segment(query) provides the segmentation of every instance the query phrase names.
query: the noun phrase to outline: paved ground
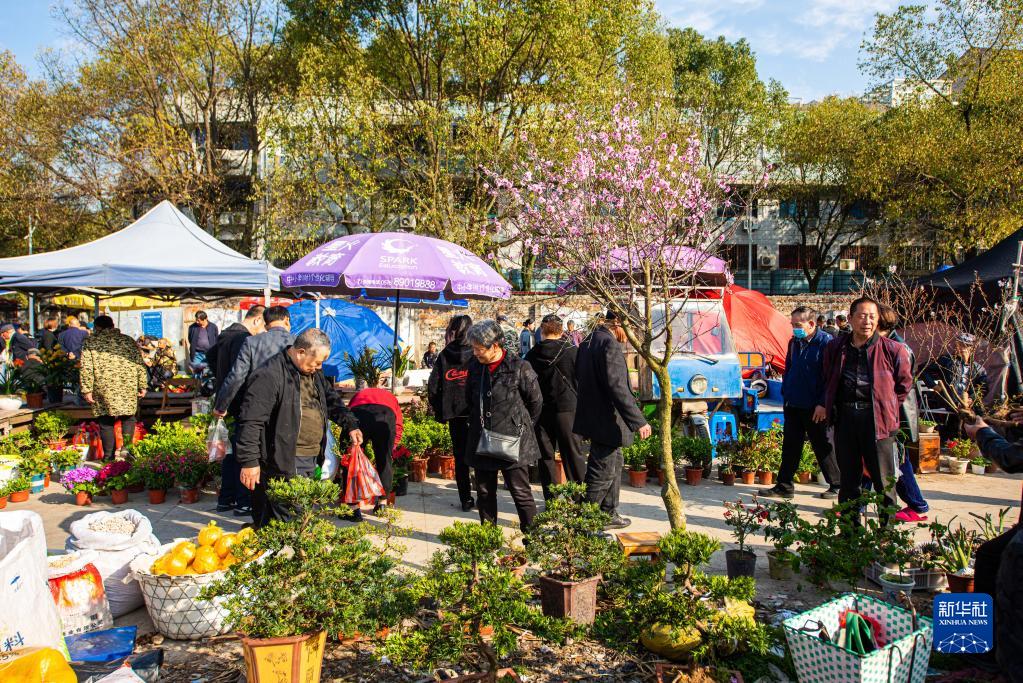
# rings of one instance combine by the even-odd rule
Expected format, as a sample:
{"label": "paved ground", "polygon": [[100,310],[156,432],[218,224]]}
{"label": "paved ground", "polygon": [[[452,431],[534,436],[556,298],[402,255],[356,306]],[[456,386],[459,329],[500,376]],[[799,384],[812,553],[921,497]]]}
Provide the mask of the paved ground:
{"label": "paved ground", "polygon": [[[200,527],[214,519],[227,529],[238,529],[245,519],[215,512],[215,496],[207,491],[196,505],[178,505],[173,493],[166,504],[150,506],[144,493],[134,495],[125,506],[111,506],[108,498],[101,498],[89,508],[75,507],[71,497],[53,484],[44,493],[35,495],[26,503],[8,505],[8,509],[32,509],[44,519],[48,548],[62,548],[69,534],[70,523],[88,513],[100,510],[134,508],[148,516],[160,541],[167,542],[176,538],[194,537]],[[1019,477],[1003,474],[979,476],[970,474],[955,476],[943,472],[919,476],[920,485],[931,506],[930,518],[946,521],[954,515],[971,526],[974,520],[967,513],[996,513],[999,508],[1011,507],[1010,518],[1014,521],[1019,509],[1021,484]],[[475,512],[463,513],[459,506],[454,482],[430,478],[425,483],[410,483],[408,495],[398,499],[398,506],[403,512],[402,523],[412,529],[404,560],[410,568],[422,567],[427,557],[438,548],[437,533],[455,520],[479,520]],[[710,534],[727,543],[731,541],[731,536],[723,521],[723,501],[741,498],[747,502],[758,487],[740,485],[726,487],[715,480],[696,486],[682,486],[689,528]],[[621,513],[633,519],[632,531],[665,531],[669,528],[657,485],[649,485],[642,489],[630,488],[627,483],[622,486]],[[767,549],[762,537],[756,537],[760,553],[757,578],[760,597],[786,601],[796,588],[769,580],[763,551]],[[795,501],[806,515],[812,515],[831,502],[815,497],[824,487],[814,484],[800,487]],[[518,524],[510,497],[503,491],[499,505],[501,522],[510,528]],[[138,623],[142,633],[152,629],[144,608],[118,620],[118,624]],[[724,570],[724,552],[715,554],[712,569]],[[800,601],[814,599],[803,587],[799,595]],[[918,541],[926,540],[926,531],[918,530]],[[542,498],[537,485],[534,489],[537,500]]]}

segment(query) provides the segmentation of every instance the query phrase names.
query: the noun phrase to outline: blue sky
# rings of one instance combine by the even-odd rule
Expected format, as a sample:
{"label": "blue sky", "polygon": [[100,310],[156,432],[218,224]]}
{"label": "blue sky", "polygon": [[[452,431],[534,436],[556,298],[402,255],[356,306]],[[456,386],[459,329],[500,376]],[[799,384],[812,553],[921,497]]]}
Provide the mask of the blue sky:
{"label": "blue sky", "polygon": [[[891,11],[899,0],[656,0],[657,7],[671,25],[693,27],[709,36],[723,35],[731,40],[747,38],[756,53],[762,77],[779,79],[792,95],[807,101],[835,93],[846,95],[862,93],[868,84],[857,68],[858,50],[864,31],[870,30],[875,12]],[[30,74],[38,75],[37,54],[42,48],[67,48],[71,43],[62,32],[61,22],[53,18],[49,0],[0,0],[0,49],[11,50]]]}

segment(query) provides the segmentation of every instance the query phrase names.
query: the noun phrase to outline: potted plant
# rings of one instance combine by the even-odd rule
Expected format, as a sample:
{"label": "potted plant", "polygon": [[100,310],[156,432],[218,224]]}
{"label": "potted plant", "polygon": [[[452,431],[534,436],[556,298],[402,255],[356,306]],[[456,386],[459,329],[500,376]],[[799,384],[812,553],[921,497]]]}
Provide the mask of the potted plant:
{"label": "potted plant", "polygon": [[935,522],[928,526],[933,540],[937,545],[939,553],[936,564],[946,573],[950,593],[966,593],[973,592],[974,576],[971,560],[977,535],[974,531],[965,529],[961,523],[954,530],[951,525],[955,518],[954,516],[947,525]]}
{"label": "potted plant", "polygon": [[758,434],[756,453],[757,473],[757,483],[766,486],[773,484],[775,472],[780,468],[781,456],[782,430],[776,426],[767,431]]}
{"label": "potted plant", "polygon": [[7,485],[8,494],[8,500],[12,503],[24,502],[28,500],[32,484],[29,478],[23,475],[21,475],[9,481]]}
{"label": "potted plant", "polygon": [[21,454],[18,466],[19,473],[29,478],[31,483],[32,492],[39,493],[48,485],[50,466],[48,455],[46,451],[37,446],[23,451]]}
{"label": "potted plant", "polygon": [[64,388],[76,381],[77,365],[75,360],[70,359],[65,351],[57,344],[50,350],[40,349],[39,354],[42,365],[42,373],[44,378],[47,401],[52,404],[61,404],[64,399]]}
{"label": "potted plant", "polygon": [[96,482],[100,489],[109,493],[113,504],[125,504],[128,500],[128,493],[126,489],[129,483],[129,474],[131,467],[126,460],[107,462],[100,470]]}
{"label": "potted plant", "polygon": [[621,553],[616,543],[603,534],[604,527],[610,520],[610,516],[600,510],[598,505],[585,501],[585,485],[576,483],[550,486],[551,498],[547,501],[545,510],[536,517],[525,542],[528,559],[540,569],[539,580],[543,612],[549,616],[568,618],[580,624],[592,624],[595,615],[597,586],[604,571],[612,566]]}
{"label": "potted plant", "polygon": [[6,483],[4,484],[0,484],[0,510],[6,509],[7,504],[9,495],[9,491]]}
{"label": "potted plant", "polygon": [[187,450],[178,454],[173,463],[174,480],[180,491],[180,499],[182,503],[189,504],[198,502],[199,496],[199,487],[209,472],[209,462],[207,453],[203,450]]}
{"label": "potted plant", "polygon": [[75,495],[76,505],[83,506],[90,505],[93,497],[100,490],[97,481],[99,472],[93,468],[82,465],[69,470],[62,475],[60,483],[69,492]]}
{"label": "potted plant", "polygon": [[687,485],[698,485],[701,481],[705,472],[710,466],[713,455],[713,447],[709,440],[698,437],[678,436],[673,441],[673,451],[677,451],[678,455],[688,463],[685,470],[686,481]]}
{"label": "potted plant", "polygon": [[453,453],[453,446],[447,426],[431,418],[426,418],[422,424],[429,436],[431,452],[434,454],[436,470],[443,479],[455,480],[455,459]]}
{"label": "potted plant", "polygon": [[158,421],[144,439],[130,445],[133,464],[142,474],[146,487],[150,492],[150,504],[158,504],[164,502],[166,490],[176,483],[183,489],[182,502],[195,502],[198,498],[198,486],[210,471],[204,436],[180,422],[166,423]]}
{"label": "potted plant", "polygon": [[879,561],[883,564],[884,570],[878,578],[886,600],[892,604],[899,604],[899,594],[908,598],[914,589],[916,582],[915,577],[908,573],[907,568],[914,555],[913,530],[902,525],[890,524],[878,529],[876,535]]}
{"label": "potted plant", "polygon": [[800,460],[797,469],[797,473],[798,481],[802,484],[809,484],[819,470],[819,465],[817,461],[816,456],[809,442],[804,442]]}
{"label": "potted plant", "polygon": [[74,421],[68,413],[61,411],[47,411],[35,415],[32,427],[33,432],[38,440],[52,450],[60,450],[67,446],[66,436]]}
{"label": "potted plant", "polygon": [[59,477],[64,472],[75,467],[82,462],[81,450],[73,447],[68,447],[55,451],[51,451],[50,460],[51,471]]}
{"label": "potted plant", "polygon": [[732,467],[740,476],[744,484],[755,484],[759,442],[759,433],[751,430],[741,431],[732,439],[718,443],[718,453],[724,453],[724,457],[729,461]]}
{"label": "potted plant", "polygon": [[343,361],[345,366],[354,378],[357,390],[369,387],[378,387],[383,370],[391,366],[390,360],[383,354],[378,358],[378,350],[365,345],[357,356],[353,356],[345,352]]}
{"label": "potted plant", "polygon": [[756,565],[756,555],[745,542],[748,535],[758,532],[769,514],[766,508],[760,504],[754,495],[752,505],[746,505],[740,499],[733,502],[724,502],[725,509],[724,516],[726,525],[730,526],[739,548],[726,551],[726,558],[727,574],[730,579],[743,576],[754,577]]}
{"label": "potted plant", "polygon": [[973,457],[974,444],[967,439],[951,440],[946,444],[952,459],[949,462],[949,467],[952,474],[960,475],[965,474],[967,468]]}
{"label": "potted plant", "polygon": [[622,449],[623,457],[625,463],[628,468],[628,473],[630,485],[634,487],[641,488],[645,487],[647,480],[647,470],[646,466],[647,458],[646,440],[642,441],[638,441]]}
{"label": "potted plant", "polygon": [[[341,492],[335,483],[299,477],[288,480],[270,480],[267,494],[273,502],[295,512],[287,522],[275,522],[252,535],[240,545],[243,556],[259,556],[259,560],[232,564],[223,578],[208,585],[199,596],[203,600],[222,599],[229,626],[241,635],[248,682],[279,681],[276,670],[292,673],[290,680],[319,681],[326,634],[351,639],[362,633],[377,633],[382,627],[396,624],[403,614],[395,607],[404,595],[401,577],[391,570],[397,565],[390,551],[389,537],[381,550],[371,541],[372,528],[366,524],[338,526],[332,521]],[[265,664],[273,661],[273,672]]]}
{"label": "potted plant", "polygon": [[21,396],[22,388],[18,373],[12,370],[8,370],[0,379],[0,411],[16,411],[21,409],[22,405],[22,400]]}
{"label": "potted plant", "polygon": [[43,407],[45,398],[45,379],[40,366],[27,366],[22,360],[15,360],[13,372],[17,375],[17,381],[25,395],[25,402],[30,409],[38,409]]}
{"label": "potted plant", "polygon": [[736,474],[730,462],[725,458],[720,461],[718,466],[719,474],[719,478],[723,485],[728,486],[734,486],[736,477]]}
{"label": "potted plant", "polygon": [[396,357],[392,374],[395,388],[408,382],[405,377],[412,365],[412,346],[407,346],[398,353]]}
{"label": "potted plant", "polygon": [[432,556],[423,575],[411,583],[409,592],[419,605],[415,619],[408,620],[382,644],[379,652],[395,662],[415,670],[429,670],[441,665],[454,665],[473,659],[484,663],[485,671],[449,679],[453,682],[519,680],[506,678],[509,670],[500,668],[501,661],[516,649],[518,636],[524,629],[542,638],[560,638],[564,632],[564,622],[545,618],[530,602],[531,592],[498,557],[504,546],[504,538],[500,526],[456,522],[440,532],[439,538],[447,547]]}
{"label": "potted plant", "polygon": [[926,434],[932,433],[936,430],[937,424],[935,421],[924,419],[918,419],[918,429],[919,433]]}
{"label": "potted plant", "polygon": [[425,481],[427,472],[428,460],[425,453],[431,446],[431,441],[429,433],[423,427],[421,422],[411,419],[406,419],[400,444],[410,452],[411,460],[409,467],[409,479],[414,482]]}
{"label": "potted plant", "polygon": [[982,456],[976,456],[970,462],[970,468],[972,473],[976,475],[981,475],[985,474],[991,462],[990,460]]}
{"label": "potted plant", "polygon": [[763,528],[765,540],[771,542],[773,546],[773,550],[767,552],[770,578],[777,580],[789,580],[793,578],[793,571],[799,567],[799,555],[789,550],[798,539],[799,516],[795,505],[787,501],[781,501],[770,504],[767,508],[768,514]]}
{"label": "potted plant", "polygon": [[411,454],[407,448],[399,445],[392,451],[392,465],[393,469],[392,486],[392,491],[395,496],[403,496],[407,494],[408,483],[412,460]]}

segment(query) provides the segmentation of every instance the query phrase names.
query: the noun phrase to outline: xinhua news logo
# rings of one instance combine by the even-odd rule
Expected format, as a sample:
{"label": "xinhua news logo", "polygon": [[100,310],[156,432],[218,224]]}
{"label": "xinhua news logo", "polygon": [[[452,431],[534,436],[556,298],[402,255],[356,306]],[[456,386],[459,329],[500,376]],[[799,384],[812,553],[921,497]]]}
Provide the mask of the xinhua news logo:
{"label": "xinhua news logo", "polygon": [[942,653],[957,654],[982,654],[990,651],[994,645],[993,610],[993,602],[990,595],[979,593],[961,593],[935,595],[933,609],[934,649]]}

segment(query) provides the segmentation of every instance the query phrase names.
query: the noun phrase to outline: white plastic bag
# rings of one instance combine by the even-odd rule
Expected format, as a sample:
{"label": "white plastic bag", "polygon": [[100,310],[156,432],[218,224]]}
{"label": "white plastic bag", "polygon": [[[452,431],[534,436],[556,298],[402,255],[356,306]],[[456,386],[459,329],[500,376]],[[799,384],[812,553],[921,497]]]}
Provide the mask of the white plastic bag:
{"label": "white plastic bag", "polygon": [[337,444],[330,429],[327,429],[327,441],[325,451],[325,458],[321,468],[321,480],[333,480],[338,472],[340,466],[340,462],[337,450]]}
{"label": "white plastic bag", "polygon": [[218,462],[223,460],[230,447],[228,431],[225,423],[222,418],[218,418],[210,424],[208,431],[207,444],[208,458],[210,462]]}
{"label": "white plastic bag", "polygon": [[113,623],[100,572],[94,563],[96,556],[95,550],[84,550],[48,558],[48,578],[51,594],[58,609],[64,637],[98,630],[112,628]]}
{"label": "white plastic bag", "polygon": [[[114,513],[104,512],[92,513],[70,524],[71,535],[66,544],[67,550],[92,549],[97,553],[94,563],[102,576],[105,590],[111,613],[115,618],[139,608],[143,603],[142,593],[138,583],[131,575],[129,568],[131,561],[140,554],[155,552],[160,546],[160,542],[152,533],[152,526],[147,517],[138,511],[130,509]],[[135,525],[135,531],[129,534],[121,534],[89,528],[95,524],[112,517],[121,517]]]}
{"label": "white plastic bag", "polygon": [[47,581],[46,540],[42,520],[37,513],[26,511],[0,512],[0,627],[0,653],[34,646],[53,648],[68,657],[57,608],[51,596]]}

